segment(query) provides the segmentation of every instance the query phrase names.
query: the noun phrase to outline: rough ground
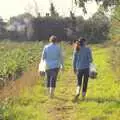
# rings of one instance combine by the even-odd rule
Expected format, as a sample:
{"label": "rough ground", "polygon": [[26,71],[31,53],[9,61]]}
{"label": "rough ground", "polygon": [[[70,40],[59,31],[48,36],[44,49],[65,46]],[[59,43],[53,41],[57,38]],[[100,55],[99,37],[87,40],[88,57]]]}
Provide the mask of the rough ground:
{"label": "rough ground", "polygon": [[23,73],[23,75],[17,79],[13,81],[12,80],[8,83],[6,83],[8,84],[4,86],[6,87],[1,88],[0,91],[0,99],[5,99],[9,97],[16,96],[18,96],[21,92],[23,90],[27,87],[31,87],[31,86],[35,85],[36,81],[38,80],[37,65],[37,64],[31,67],[30,68],[30,69]]}

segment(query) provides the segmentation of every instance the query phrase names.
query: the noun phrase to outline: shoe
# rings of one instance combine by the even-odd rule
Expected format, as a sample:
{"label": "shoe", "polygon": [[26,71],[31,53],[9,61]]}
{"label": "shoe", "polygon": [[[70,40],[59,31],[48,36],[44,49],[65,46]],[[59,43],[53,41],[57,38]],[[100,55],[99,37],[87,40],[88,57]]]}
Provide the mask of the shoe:
{"label": "shoe", "polygon": [[77,100],[78,99],[80,94],[76,94],[75,99]]}
{"label": "shoe", "polygon": [[86,92],[83,92],[82,95],[82,100],[85,100]]}
{"label": "shoe", "polygon": [[76,97],[79,97],[80,93],[80,87],[79,85],[76,89]]}
{"label": "shoe", "polygon": [[85,96],[82,96],[82,100],[84,101],[85,100]]}
{"label": "shoe", "polygon": [[50,94],[50,99],[53,99],[54,97],[54,95],[52,94]]}
{"label": "shoe", "polygon": [[50,90],[50,98],[52,99],[54,96],[54,88],[51,87]]}
{"label": "shoe", "polygon": [[72,101],[74,102],[72,103],[74,103],[78,101],[79,94],[77,94]]}

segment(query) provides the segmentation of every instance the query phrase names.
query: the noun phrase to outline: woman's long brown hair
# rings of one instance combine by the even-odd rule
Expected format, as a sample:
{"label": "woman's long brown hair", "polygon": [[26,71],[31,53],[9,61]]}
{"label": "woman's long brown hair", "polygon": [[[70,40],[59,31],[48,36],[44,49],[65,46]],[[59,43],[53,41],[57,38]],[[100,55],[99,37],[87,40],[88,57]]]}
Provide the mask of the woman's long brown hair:
{"label": "woman's long brown hair", "polygon": [[80,51],[80,45],[79,41],[76,41],[75,44],[75,50],[76,52]]}
{"label": "woman's long brown hair", "polygon": [[81,38],[78,39],[75,43],[75,51],[78,52],[80,51],[80,47],[85,45],[85,43],[86,39],[81,37]]}

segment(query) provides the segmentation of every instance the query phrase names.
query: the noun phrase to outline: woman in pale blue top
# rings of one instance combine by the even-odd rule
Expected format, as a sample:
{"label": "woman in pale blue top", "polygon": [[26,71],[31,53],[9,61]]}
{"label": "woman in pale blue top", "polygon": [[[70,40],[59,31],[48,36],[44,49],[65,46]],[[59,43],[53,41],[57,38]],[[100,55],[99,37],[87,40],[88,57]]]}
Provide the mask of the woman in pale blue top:
{"label": "woman in pale blue top", "polygon": [[42,58],[45,62],[46,69],[47,81],[47,87],[49,91],[51,99],[54,95],[54,92],[56,85],[57,76],[60,68],[63,68],[63,58],[62,53],[60,47],[55,43],[57,43],[57,39],[56,36],[51,36],[49,40],[50,42],[50,43],[44,47],[42,54]]}
{"label": "woman in pale blue top", "polygon": [[73,66],[74,72],[77,76],[77,85],[76,94],[76,98],[78,98],[80,94],[80,90],[82,83],[82,78],[83,80],[82,95],[83,99],[85,96],[87,91],[87,87],[89,75],[89,68],[90,64],[92,61],[92,53],[89,47],[86,46],[86,40],[84,38],[80,38],[76,43],[76,47],[73,54]]}

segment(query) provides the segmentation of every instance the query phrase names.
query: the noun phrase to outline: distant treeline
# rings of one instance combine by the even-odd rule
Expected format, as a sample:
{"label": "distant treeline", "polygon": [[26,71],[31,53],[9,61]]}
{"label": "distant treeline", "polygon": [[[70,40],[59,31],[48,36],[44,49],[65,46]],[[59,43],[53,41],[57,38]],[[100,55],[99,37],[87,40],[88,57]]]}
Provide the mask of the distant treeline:
{"label": "distant treeline", "polygon": [[96,12],[92,17],[87,20],[80,16],[76,17],[71,13],[70,17],[65,17],[65,18],[58,16],[51,16],[47,15],[43,17],[39,16],[37,17],[33,17],[31,14],[27,13],[15,17],[9,18],[11,19],[7,22],[3,22],[5,21],[1,19],[0,22],[0,37],[1,39],[5,39],[7,38],[13,40],[39,40],[39,41],[48,39],[49,36],[53,34],[57,36],[61,40],[68,41],[72,41],[80,37],[80,36],[84,37],[90,41],[88,42],[95,42],[93,43],[104,41],[102,40],[107,40],[108,35],[109,31],[110,23],[109,19],[103,14],[99,12]]}

